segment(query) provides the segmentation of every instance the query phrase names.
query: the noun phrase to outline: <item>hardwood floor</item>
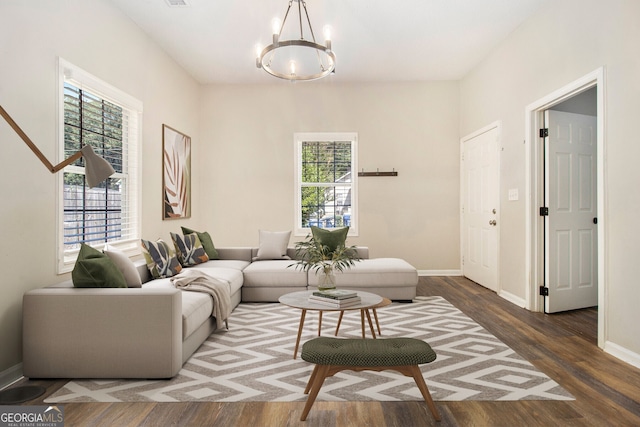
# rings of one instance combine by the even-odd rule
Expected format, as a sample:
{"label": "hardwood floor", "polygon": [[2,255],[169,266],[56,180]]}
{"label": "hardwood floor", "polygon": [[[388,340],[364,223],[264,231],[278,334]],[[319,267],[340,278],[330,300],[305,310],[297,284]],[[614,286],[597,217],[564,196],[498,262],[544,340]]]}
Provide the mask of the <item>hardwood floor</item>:
{"label": "hardwood floor", "polygon": [[[64,404],[66,426],[245,426],[257,427],[286,426],[400,426],[404,427],[435,426],[593,426],[640,426],[640,370],[611,357],[597,347],[597,309],[588,309],[553,315],[533,313],[517,307],[488,290],[460,277],[420,277],[418,295],[439,295],[445,298],[508,345],[575,396],[576,401],[460,402],[435,402],[443,418],[440,423],[434,422],[424,402],[315,402],[306,422],[298,421],[305,402],[285,403],[194,403],[86,403]],[[26,381],[47,387],[46,395],[25,404],[43,404],[42,400],[62,386],[67,381]]]}

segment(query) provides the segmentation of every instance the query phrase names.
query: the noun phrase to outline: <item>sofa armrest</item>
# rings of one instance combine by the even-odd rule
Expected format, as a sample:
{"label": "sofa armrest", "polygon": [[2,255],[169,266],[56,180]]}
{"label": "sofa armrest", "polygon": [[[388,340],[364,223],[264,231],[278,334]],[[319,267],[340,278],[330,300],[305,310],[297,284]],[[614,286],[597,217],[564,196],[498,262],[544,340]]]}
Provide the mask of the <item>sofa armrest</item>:
{"label": "sofa armrest", "polygon": [[44,288],[27,292],[23,297],[23,371],[25,376],[33,378],[169,378],[175,376],[182,366],[181,292],[175,289],[111,288],[91,289],[65,288]]}

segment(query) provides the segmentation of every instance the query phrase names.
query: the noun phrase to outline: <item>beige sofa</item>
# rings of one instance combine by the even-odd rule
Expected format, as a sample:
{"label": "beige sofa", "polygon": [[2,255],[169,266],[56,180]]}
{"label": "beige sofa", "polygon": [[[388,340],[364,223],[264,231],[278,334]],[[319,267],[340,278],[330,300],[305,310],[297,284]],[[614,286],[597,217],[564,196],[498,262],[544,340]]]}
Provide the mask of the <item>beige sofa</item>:
{"label": "beige sofa", "polygon": [[[27,292],[23,298],[23,374],[31,378],[169,378],[175,376],[186,361],[216,328],[216,319],[211,316],[213,303],[209,294],[176,290],[167,278],[151,280],[144,261],[137,261],[136,266],[143,282],[142,288],[74,288],[71,281]],[[286,260],[253,261],[258,248],[243,247],[217,248],[220,258],[189,268],[201,270],[214,277],[226,280],[230,283],[231,304],[234,308],[241,302],[277,302],[281,295],[291,292],[316,288],[317,278],[313,272],[306,272],[291,266],[296,261]],[[418,278],[416,269],[402,259],[368,259],[368,248],[362,247],[357,250],[363,260],[347,271],[335,274],[339,288],[372,291],[393,300],[412,300],[415,296]],[[296,251],[291,248],[287,253],[293,257]],[[233,329],[233,314],[228,321]]]}

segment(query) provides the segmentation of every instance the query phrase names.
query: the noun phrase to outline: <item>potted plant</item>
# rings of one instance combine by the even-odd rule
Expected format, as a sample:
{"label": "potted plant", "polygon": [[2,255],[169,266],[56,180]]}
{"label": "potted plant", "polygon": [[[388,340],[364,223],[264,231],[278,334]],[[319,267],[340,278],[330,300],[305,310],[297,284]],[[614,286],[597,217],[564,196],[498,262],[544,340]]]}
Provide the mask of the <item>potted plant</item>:
{"label": "potted plant", "polygon": [[316,275],[321,274],[318,286],[319,290],[335,289],[335,278],[334,271],[342,271],[352,267],[355,263],[360,260],[355,246],[347,246],[344,244],[339,244],[333,248],[316,240],[312,235],[308,235],[306,240],[296,243],[295,248],[297,262],[291,265],[306,271],[313,270]]}

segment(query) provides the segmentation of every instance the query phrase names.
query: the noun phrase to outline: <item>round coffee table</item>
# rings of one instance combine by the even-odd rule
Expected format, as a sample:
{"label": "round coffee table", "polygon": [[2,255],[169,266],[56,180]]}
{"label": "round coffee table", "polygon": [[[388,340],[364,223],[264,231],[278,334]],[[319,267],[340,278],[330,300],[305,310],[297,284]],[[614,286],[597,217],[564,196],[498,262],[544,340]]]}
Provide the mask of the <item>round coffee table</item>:
{"label": "round coffee table", "polygon": [[357,293],[361,300],[359,304],[351,305],[347,307],[338,307],[334,308],[320,303],[316,303],[308,299],[315,291],[300,291],[283,295],[279,298],[279,302],[290,307],[296,308],[301,310],[300,320],[293,357],[296,359],[307,310],[319,311],[319,317],[318,336],[321,336],[322,316],[324,311],[338,311],[343,312],[349,310],[360,310],[361,316],[361,321],[362,337],[365,338],[365,316],[367,318],[372,336],[375,340],[376,336],[370,314],[368,309],[378,306],[384,299],[380,296],[372,293],[359,291]]}

